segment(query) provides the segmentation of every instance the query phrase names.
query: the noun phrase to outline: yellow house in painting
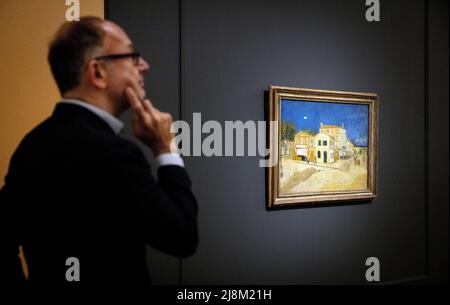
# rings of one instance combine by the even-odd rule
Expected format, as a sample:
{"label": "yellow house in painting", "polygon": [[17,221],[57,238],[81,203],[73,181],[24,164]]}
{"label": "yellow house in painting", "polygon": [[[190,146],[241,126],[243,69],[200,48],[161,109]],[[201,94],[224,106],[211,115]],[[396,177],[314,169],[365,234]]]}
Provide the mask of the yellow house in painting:
{"label": "yellow house in painting", "polygon": [[336,151],[335,160],[344,159],[349,157],[353,155],[353,146],[347,137],[346,131],[343,122],[341,126],[335,125],[324,125],[321,121],[320,126],[320,133],[323,133],[332,136],[335,141],[334,147]]}
{"label": "yellow house in painting", "polygon": [[295,135],[294,140],[296,155],[300,160],[305,161],[309,161],[313,162],[315,161],[314,144],[314,134],[311,133],[306,131],[300,131]]}
{"label": "yellow house in painting", "polygon": [[324,125],[321,121],[320,126],[319,133],[315,134],[310,131],[303,130],[295,134],[293,143],[291,142],[290,150],[292,160],[298,160],[326,164],[333,163],[341,159],[347,159],[353,156],[356,152],[355,147],[347,137],[346,130],[343,123],[341,126],[337,125]]}
{"label": "yellow house in painting", "polygon": [[336,143],[334,137],[326,133],[320,132],[314,137],[315,153],[315,159],[316,163],[326,164],[335,162],[337,159],[338,152],[336,148]]}

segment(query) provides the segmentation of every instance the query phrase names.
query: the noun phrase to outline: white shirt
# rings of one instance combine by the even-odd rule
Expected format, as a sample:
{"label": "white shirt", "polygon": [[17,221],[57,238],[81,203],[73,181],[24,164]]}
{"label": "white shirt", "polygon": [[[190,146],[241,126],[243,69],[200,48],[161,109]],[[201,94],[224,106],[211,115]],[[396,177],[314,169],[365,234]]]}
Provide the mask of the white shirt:
{"label": "white shirt", "polygon": [[[109,125],[116,135],[120,132],[124,125],[120,120],[104,110],[98,107],[83,101],[75,99],[63,99],[59,102],[62,103],[77,105],[87,109],[98,116]],[[161,166],[174,165],[184,167],[184,162],[180,155],[176,153],[164,153],[155,158],[158,167]]]}

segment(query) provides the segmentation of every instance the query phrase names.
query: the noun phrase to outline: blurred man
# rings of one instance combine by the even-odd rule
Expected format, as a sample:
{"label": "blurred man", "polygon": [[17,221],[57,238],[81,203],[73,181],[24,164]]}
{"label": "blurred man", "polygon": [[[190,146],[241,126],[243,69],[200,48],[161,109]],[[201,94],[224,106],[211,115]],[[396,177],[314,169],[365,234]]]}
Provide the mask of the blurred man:
{"label": "blurred man", "polygon": [[[159,112],[145,96],[144,75],[149,69],[148,63],[135,51],[132,43],[122,28],[112,22],[93,17],[84,17],[78,22],[64,23],[49,46],[48,59],[54,77],[62,96],[52,115],[28,134],[22,141],[13,155],[1,194],[4,214],[9,220],[10,253],[17,253],[18,246],[22,245],[29,271],[29,283],[58,283],[96,285],[106,284],[131,285],[150,283],[145,260],[145,244],[165,253],[186,258],[194,253],[198,243],[197,220],[197,203],[190,189],[191,183],[180,156],[171,152],[172,135],[169,130],[172,120],[170,114]],[[159,166],[157,181],[151,174],[151,169],[142,152],[134,143],[118,135],[124,124],[117,117],[131,106],[133,113],[133,129],[136,137],[150,147]],[[72,257],[79,261],[79,281],[72,282],[74,270],[65,262]]]}

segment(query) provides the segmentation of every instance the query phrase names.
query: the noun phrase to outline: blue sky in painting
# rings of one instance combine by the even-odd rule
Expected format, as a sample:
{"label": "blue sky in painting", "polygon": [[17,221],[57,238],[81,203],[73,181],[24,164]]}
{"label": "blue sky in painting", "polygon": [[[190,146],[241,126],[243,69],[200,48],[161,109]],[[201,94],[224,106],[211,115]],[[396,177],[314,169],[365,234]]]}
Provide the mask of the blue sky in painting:
{"label": "blue sky in painting", "polygon": [[347,137],[357,146],[367,146],[368,140],[368,105],[362,105],[335,103],[313,102],[283,99],[281,101],[281,120],[284,122],[291,122],[295,124],[298,131],[302,129],[310,129],[318,134],[321,122],[325,125],[341,125],[343,123],[347,133]]}

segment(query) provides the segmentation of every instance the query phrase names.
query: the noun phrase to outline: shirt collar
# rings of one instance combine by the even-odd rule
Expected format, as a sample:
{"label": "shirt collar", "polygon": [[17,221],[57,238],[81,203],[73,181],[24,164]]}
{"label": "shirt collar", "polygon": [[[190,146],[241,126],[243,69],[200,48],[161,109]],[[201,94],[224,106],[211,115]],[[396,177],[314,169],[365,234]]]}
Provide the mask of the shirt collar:
{"label": "shirt collar", "polygon": [[89,110],[90,111],[98,116],[109,125],[116,135],[120,132],[124,125],[125,124],[109,113],[102,109],[98,107],[83,101],[75,99],[63,99],[59,102],[61,103],[72,104],[77,105]]}

